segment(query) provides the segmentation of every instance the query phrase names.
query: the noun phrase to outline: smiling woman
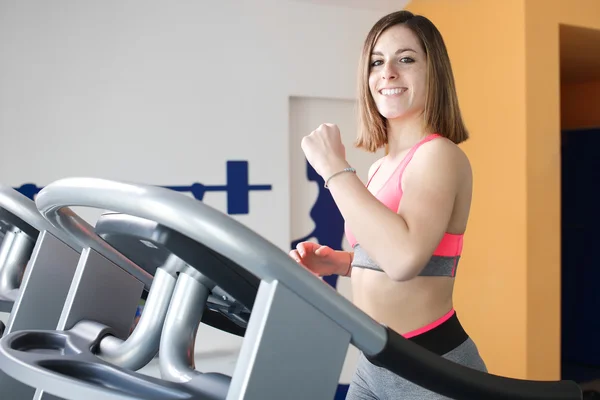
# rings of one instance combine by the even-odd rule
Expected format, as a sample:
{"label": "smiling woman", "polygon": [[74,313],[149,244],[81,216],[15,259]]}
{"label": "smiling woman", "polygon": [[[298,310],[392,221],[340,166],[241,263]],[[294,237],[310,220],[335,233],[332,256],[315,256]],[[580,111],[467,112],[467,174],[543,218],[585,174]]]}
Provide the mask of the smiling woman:
{"label": "smiling woman", "polygon": [[[302,140],[302,148],[308,161],[324,180],[345,221],[347,238],[352,247],[350,252],[310,243],[300,243],[290,255],[314,273],[323,276],[333,274],[351,276],[353,302],[372,317],[412,341],[445,358],[474,369],[487,370],[476,345],[462,327],[453,306],[453,289],[471,205],[472,175],[470,162],[458,145],[469,137],[461,116],[450,62],[442,36],[430,20],[406,11],[400,11],[385,16],[373,26],[364,43],[359,74],[359,131],[355,145],[371,153],[387,145],[389,153],[371,166],[365,186],[347,161],[338,126],[331,123],[323,124]],[[376,365],[374,361],[361,355],[346,399],[438,399],[442,398]]]}

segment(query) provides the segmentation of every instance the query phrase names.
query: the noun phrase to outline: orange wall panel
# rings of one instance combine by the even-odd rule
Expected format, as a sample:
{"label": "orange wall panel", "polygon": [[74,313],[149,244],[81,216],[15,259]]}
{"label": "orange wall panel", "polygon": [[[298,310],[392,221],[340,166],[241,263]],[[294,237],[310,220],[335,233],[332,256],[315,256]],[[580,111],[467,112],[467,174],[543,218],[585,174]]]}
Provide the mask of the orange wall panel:
{"label": "orange wall panel", "polygon": [[526,373],[526,180],[525,52],[524,4],[522,0],[496,1],[468,0],[455,1],[439,0],[413,0],[406,9],[426,16],[438,26],[447,45],[457,83],[459,100],[471,137],[462,147],[470,158],[474,173],[474,194],[470,221],[466,234],[464,252],[456,282],[455,303],[457,314],[477,344],[491,372],[512,377],[524,377]]}
{"label": "orange wall panel", "polygon": [[[472,137],[463,147],[473,163],[475,183],[472,215],[466,238],[464,256],[456,285],[455,305],[459,316],[479,347],[492,373],[526,379],[560,379],[560,151],[561,105],[559,25],[564,24],[600,30],[600,0],[463,0],[450,2],[446,0],[412,0],[406,8],[431,19],[440,29],[448,47],[457,83],[460,103]],[[579,125],[597,113],[598,102],[594,103],[589,113],[583,112],[581,93],[597,96],[596,84],[583,88],[563,87],[562,117],[565,128],[573,120]]]}

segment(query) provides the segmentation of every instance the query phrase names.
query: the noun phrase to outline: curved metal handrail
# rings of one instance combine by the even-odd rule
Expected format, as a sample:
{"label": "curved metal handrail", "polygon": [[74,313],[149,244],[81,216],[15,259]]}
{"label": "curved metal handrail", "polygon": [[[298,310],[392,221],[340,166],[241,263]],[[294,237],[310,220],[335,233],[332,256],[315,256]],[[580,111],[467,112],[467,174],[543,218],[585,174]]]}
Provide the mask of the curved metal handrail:
{"label": "curved metal handrail", "polygon": [[40,213],[36,206],[35,202],[11,187],[0,184],[0,208],[4,209],[9,212],[18,217],[39,231],[47,230],[74,250],[81,253],[83,247],[63,231],[52,226]]}
{"label": "curved metal handrail", "polygon": [[76,215],[68,208],[77,206],[105,209],[155,221],[207,246],[229,258],[259,278],[266,281],[280,280],[324,312],[339,315],[338,323],[353,335],[351,341],[368,354],[376,354],[384,348],[387,338],[386,329],[366,314],[360,311],[348,300],[304,268],[300,268],[286,253],[238,221],[203,203],[177,192],[155,186],[114,181],[97,178],[66,178],[51,183],[38,193],[36,204],[41,213],[51,224],[74,235],[78,234]]}

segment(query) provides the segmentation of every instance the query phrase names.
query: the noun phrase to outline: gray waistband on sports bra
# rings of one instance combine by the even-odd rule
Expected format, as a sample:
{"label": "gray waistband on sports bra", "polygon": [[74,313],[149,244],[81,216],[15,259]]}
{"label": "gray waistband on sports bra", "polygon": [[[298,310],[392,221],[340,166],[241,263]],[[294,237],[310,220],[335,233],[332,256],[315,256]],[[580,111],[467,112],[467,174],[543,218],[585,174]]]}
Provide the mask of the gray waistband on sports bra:
{"label": "gray waistband on sports bra", "polygon": [[[431,258],[419,274],[418,276],[442,276],[455,277],[457,266],[460,259],[460,255],[456,256],[442,256],[434,255]],[[354,255],[352,267],[364,268],[384,272],[379,265],[369,257],[365,250],[358,244],[353,247]]]}

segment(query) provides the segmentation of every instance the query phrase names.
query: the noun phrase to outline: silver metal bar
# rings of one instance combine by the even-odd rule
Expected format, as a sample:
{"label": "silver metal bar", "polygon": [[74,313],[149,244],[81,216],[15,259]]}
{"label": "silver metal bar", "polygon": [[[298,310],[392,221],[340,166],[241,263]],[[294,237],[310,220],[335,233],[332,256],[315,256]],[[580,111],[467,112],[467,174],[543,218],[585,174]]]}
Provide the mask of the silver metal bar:
{"label": "silver metal bar", "polygon": [[200,373],[195,370],[194,355],[195,341],[197,332],[210,291],[211,284],[205,285],[195,272],[195,277],[183,271],[179,275],[161,336],[159,354],[159,368],[163,379],[176,382],[188,382]]}
{"label": "silver metal bar", "polygon": [[328,315],[335,316],[337,323],[348,332],[352,332],[352,343],[368,355],[379,353],[385,347],[387,338],[385,328],[365,313],[360,311],[346,298],[338,294],[335,290],[295,262],[288,254],[241,223],[225,214],[201,202],[177,192],[155,186],[125,183],[95,178],[70,178],[56,181],[45,187],[37,196],[36,203],[39,210],[55,227],[74,232],[73,214],[60,211],[71,206],[91,207],[119,212],[155,221],[207,246],[224,255],[262,280],[269,282],[276,280],[280,281],[308,302]]}
{"label": "silver metal bar", "polygon": [[5,237],[0,246],[0,293],[3,297],[7,297],[14,301],[16,297],[15,289],[18,289],[28,262],[36,242],[26,234],[18,229],[14,228],[6,233]]}
{"label": "silver metal bar", "polygon": [[112,336],[107,336],[102,339],[99,345],[98,356],[106,361],[131,370],[137,370],[148,364],[158,352],[162,330],[165,319],[177,279],[162,268],[157,268],[152,286],[149,292],[143,312],[137,325],[130,336],[125,340]]}
{"label": "silver metal bar", "polygon": [[11,187],[0,185],[0,207],[18,217],[40,231],[47,230],[59,239],[78,252],[81,252],[82,246],[70,238],[70,236],[61,230],[58,230],[54,227],[45,219],[42,216],[36,207],[35,203],[30,199]]}
{"label": "silver metal bar", "polygon": [[181,271],[188,270],[190,267],[182,260],[174,254],[170,254],[164,264],[160,268],[175,278],[177,278],[177,276]]}
{"label": "silver metal bar", "polygon": [[152,275],[123,255],[102,239],[94,232],[94,228],[74,212],[68,208],[57,209],[56,218],[64,223],[62,224],[56,224],[49,220],[56,229],[61,229],[70,236],[72,241],[75,241],[85,248],[89,247],[117,265],[132,275],[144,284],[146,288],[150,288],[152,281]]}

